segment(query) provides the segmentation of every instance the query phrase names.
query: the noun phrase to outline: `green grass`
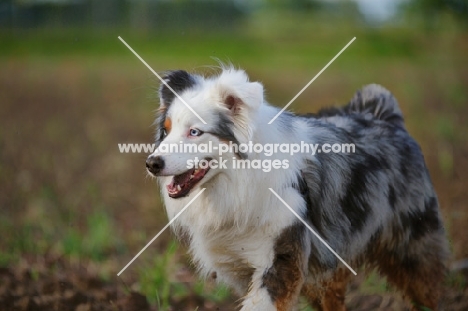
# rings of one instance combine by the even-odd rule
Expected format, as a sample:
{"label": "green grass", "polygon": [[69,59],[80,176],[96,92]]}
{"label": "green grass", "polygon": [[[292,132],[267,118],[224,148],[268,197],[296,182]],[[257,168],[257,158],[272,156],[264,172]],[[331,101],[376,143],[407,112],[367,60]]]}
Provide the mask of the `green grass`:
{"label": "green grass", "polygon": [[147,260],[144,264],[137,268],[138,272],[138,288],[148,299],[151,304],[157,305],[160,310],[167,310],[170,306],[170,302],[179,300],[187,296],[200,296],[215,303],[221,303],[231,296],[230,290],[226,286],[222,285],[208,284],[201,280],[197,281],[193,284],[182,283],[174,279],[174,275],[181,266],[181,264],[178,260],[180,253],[177,242],[173,240],[168,245],[159,255],[153,256],[151,260]]}
{"label": "green grass", "polygon": [[367,294],[382,294],[386,292],[388,292],[389,288],[387,283],[385,279],[380,276],[377,272],[373,271],[367,275],[366,279],[360,286],[360,292]]}
{"label": "green grass", "polygon": [[66,230],[60,244],[61,252],[67,255],[72,256],[88,258],[94,261],[99,262],[105,260],[107,255],[112,253],[119,252],[119,248],[123,247],[117,234],[111,217],[105,212],[98,210],[87,217],[87,221],[85,229],[81,232],[73,227]]}
{"label": "green grass", "polygon": [[466,278],[464,276],[462,272],[449,272],[447,279],[446,277],[446,281],[447,285],[451,288],[454,288],[462,290],[464,289],[468,286],[467,282],[468,282]]}
{"label": "green grass", "polygon": [[[323,18],[311,18],[310,14],[289,14],[279,11],[279,21],[272,18],[271,12],[256,14],[238,31],[227,33],[193,31],[188,33],[172,32],[159,32],[152,34],[126,30],[112,30],[97,31],[90,29],[69,29],[65,30],[47,29],[36,31],[19,30],[12,32],[0,32],[2,43],[0,50],[0,58],[6,59],[10,57],[29,60],[75,58],[82,60],[105,59],[115,59],[132,60],[134,57],[116,37],[121,36],[142,56],[146,59],[179,64],[196,63],[200,65],[214,64],[211,57],[240,64],[244,66],[264,67],[273,64],[281,69],[292,66],[315,65],[323,65],[330,59],[352,38],[356,36],[357,40],[346,53],[348,58],[354,59],[359,58],[371,62],[399,59],[415,59],[421,54],[420,45],[424,39],[414,30],[407,28],[391,28],[377,29],[361,27],[348,21],[343,21],[348,27],[333,28],[333,30],[319,31],[325,23]],[[344,61],[347,65],[353,61]]]}
{"label": "green grass", "polygon": [[174,272],[174,259],[178,244],[172,241],[163,255],[157,256],[148,264],[139,268],[139,283],[141,292],[146,295],[150,303],[155,304],[162,310],[166,310],[168,309],[171,296],[171,283],[169,279]]}

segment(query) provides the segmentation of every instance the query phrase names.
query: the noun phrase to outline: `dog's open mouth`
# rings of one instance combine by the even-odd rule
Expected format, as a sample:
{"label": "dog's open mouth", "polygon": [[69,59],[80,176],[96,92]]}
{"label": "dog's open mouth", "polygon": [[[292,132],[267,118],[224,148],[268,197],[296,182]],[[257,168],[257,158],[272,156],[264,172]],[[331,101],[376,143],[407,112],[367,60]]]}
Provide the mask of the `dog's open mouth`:
{"label": "dog's open mouth", "polygon": [[186,196],[195,185],[201,180],[202,180],[210,168],[208,167],[204,169],[200,168],[195,168],[191,169],[186,172],[179,175],[175,175],[170,183],[166,186],[168,193],[169,197],[174,198],[178,198]]}

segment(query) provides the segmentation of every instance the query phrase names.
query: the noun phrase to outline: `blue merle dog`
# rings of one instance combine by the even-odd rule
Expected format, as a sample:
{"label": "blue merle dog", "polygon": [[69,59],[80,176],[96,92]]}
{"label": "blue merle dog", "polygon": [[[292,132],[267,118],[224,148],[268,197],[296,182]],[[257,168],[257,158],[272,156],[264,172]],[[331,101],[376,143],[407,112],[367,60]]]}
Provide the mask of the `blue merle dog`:
{"label": "blue merle dog", "polygon": [[[157,119],[156,151],[147,158],[147,171],[158,179],[168,215],[172,219],[184,206],[204,189],[194,202],[173,223],[174,232],[187,243],[194,262],[201,276],[227,283],[241,297],[240,310],[293,310],[301,294],[318,310],[329,311],[345,310],[344,302],[347,283],[353,275],[269,189],[273,190],[352,267],[364,266],[365,270],[376,269],[407,298],[414,310],[436,310],[445,272],[448,249],[436,195],[419,146],[407,131],[397,102],[390,92],[378,85],[369,85],[358,91],[348,104],[340,108],[323,109],[316,114],[296,115],[285,111],[271,124],[267,124],[280,110],[265,102],[263,87],[259,82],[251,82],[244,71],[229,67],[223,69],[219,75],[208,77],[188,73],[181,70],[168,73],[160,90],[161,105]],[[355,144],[354,153],[276,154],[272,156],[253,152],[241,153],[234,150],[223,156],[230,161],[278,160],[289,167],[269,170],[233,169],[228,161],[227,169],[208,167],[188,167],[186,162],[195,158],[210,160],[221,158],[216,151],[199,151],[185,154],[162,152],[161,145],[179,142],[197,144],[287,143],[304,142],[319,144]],[[181,98],[207,122],[203,122],[186,107]]]}

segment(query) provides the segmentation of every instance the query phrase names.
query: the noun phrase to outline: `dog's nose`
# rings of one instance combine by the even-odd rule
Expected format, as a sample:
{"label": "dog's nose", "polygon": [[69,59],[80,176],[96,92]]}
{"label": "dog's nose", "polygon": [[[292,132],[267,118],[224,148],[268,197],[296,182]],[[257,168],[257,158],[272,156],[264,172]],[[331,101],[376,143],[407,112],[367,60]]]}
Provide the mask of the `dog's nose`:
{"label": "dog's nose", "polygon": [[154,174],[158,174],[164,167],[164,161],[162,157],[158,156],[149,156],[146,161],[146,167],[150,172]]}

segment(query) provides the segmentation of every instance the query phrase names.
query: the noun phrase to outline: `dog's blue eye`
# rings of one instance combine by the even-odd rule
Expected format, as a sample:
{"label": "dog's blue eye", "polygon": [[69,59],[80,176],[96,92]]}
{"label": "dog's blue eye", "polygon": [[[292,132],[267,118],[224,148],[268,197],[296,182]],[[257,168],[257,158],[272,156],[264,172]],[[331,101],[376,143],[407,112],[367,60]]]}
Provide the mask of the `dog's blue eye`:
{"label": "dog's blue eye", "polygon": [[193,128],[195,129],[190,129],[190,133],[189,131],[190,136],[200,136],[204,133],[198,129]]}

